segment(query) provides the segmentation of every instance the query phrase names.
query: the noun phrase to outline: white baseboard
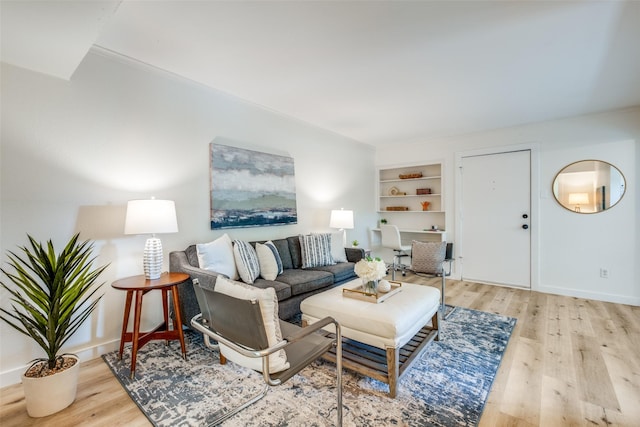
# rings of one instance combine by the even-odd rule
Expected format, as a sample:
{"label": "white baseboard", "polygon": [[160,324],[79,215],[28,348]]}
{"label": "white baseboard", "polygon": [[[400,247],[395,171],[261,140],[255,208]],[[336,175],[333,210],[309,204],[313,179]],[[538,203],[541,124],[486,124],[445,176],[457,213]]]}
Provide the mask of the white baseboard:
{"label": "white baseboard", "polygon": [[550,286],[539,286],[537,290],[538,292],[574,297],[609,302],[636,306],[640,306],[640,297],[625,296],[600,292],[596,292]]}
{"label": "white baseboard", "polygon": [[[78,356],[81,362],[89,361],[109,352],[118,350],[120,341],[119,337],[118,339],[103,343],[98,344],[94,346],[78,349],[70,352]],[[15,384],[20,383],[22,375],[28,367],[28,363],[24,365],[1,372],[0,373],[0,388]]]}
{"label": "white baseboard", "polygon": [[[571,289],[547,285],[540,285],[537,288],[532,286],[531,290],[544,293],[574,297],[609,302],[636,306],[640,306],[640,297],[625,296],[616,294],[611,294],[600,292],[587,291],[576,289]],[[504,285],[486,282],[483,284],[511,287],[515,289],[526,289],[521,287]],[[448,276],[447,279],[462,280],[461,277],[454,272],[453,276]],[[474,283],[481,283],[483,282],[474,281]]]}

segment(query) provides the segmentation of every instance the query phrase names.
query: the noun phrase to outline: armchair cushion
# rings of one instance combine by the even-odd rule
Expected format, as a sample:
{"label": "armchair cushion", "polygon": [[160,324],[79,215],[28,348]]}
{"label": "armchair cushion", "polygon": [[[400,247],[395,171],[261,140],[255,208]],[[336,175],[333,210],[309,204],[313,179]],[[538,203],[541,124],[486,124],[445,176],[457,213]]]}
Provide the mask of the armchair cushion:
{"label": "armchair cushion", "polygon": [[[260,289],[243,283],[227,279],[220,275],[216,281],[215,291],[236,298],[246,300],[257,300],[259,304],[266,333],[269,347],[271,347],[282,341],[282,334],[280,326],[280,321],[278,317],[278,305],[274,288]],[[252,358],[244,356],[221,343],[220,344],[220,352],[228,359],[243,366],[248,367],[257,371],[262,371],[262,360],[259,358]],[[269,356],[269,367],[271,373],[279,372],[289,368],[289,364],[287,361],[287,355],[283,349],[274,353]]]}

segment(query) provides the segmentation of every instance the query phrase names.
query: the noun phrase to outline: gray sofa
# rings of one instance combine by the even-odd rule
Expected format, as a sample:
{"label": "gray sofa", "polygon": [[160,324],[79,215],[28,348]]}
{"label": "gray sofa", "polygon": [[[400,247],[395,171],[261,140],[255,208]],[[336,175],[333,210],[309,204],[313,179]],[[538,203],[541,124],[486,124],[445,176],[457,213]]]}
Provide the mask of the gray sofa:
{"label": "gray sofa", "polygon": [[[354,264],[364,257],[365,251],[360,248],[345,248],[347,261],[326,266],[302,269],[302,261],[300,241],[298,236],[292,236],[287,238],[272,240],[282,260],[284,271],[273,281],[258,278],[253,285],[259,288],[271,287],[275,289],[279,307],[279,317],[284,320],[289,319],[300,313],[300,304],[302,300],[314,294],[344,283],[357,277],[354,272]],[[190,275],[190,280],[178,286],[182,323],[190,329],[190,319],[201,312],[198,303],[199,288],[193,284],[194,278],[202,286],[213,289],[219,273],[199,268],[196,246],[192,245],[182,251],[174,251],[170,253],[170,272],[182,272]],[[255,246],[255,242],[250,242]]]}

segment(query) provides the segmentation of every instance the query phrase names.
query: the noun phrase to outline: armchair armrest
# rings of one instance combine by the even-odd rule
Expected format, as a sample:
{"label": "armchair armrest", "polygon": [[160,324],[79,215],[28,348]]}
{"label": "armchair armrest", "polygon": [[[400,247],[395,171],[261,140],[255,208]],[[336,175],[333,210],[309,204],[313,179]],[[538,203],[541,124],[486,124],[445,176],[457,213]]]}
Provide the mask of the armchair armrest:
{"label": "armchair armrest", "polygon": [[214,289],[217,277],[220,273],[199,268],[194,266],[189,263],[186,253],[183,251],[174,251],[170,253],[170,271],[175,272],[180,272],[188,274],[191,280],[178,285],[180,307],[183,325],[191,329],[190,319],[197,314],[201,312],[200,307],[201,298],[203,298],[201,289],[196,284],[204,288],[212,290]]}
{"label": "armchair armrest", "polygon": [[297,341],[302,338],[303,338],[311,333],[315,332],[327,325],[332,323],[337,326],[337,322],[331,317],[326,317],[308,326],[301,328],[294,333],[282,338],[290,343]]}

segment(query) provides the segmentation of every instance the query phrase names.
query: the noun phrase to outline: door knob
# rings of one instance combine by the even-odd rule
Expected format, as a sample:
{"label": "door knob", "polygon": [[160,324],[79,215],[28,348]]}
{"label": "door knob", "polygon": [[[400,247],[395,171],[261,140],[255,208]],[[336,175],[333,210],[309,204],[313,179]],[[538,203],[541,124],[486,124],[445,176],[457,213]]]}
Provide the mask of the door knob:
{"label": "door knob", "polygon": [[526,230],[527,229],[530,227],[526,224],[524,224],[523,223],[522,228]]}
{"label": "door knob", "polygon": [[522,218],[527,219],[528,218],[528,214],[524,214],[523,213]]}

